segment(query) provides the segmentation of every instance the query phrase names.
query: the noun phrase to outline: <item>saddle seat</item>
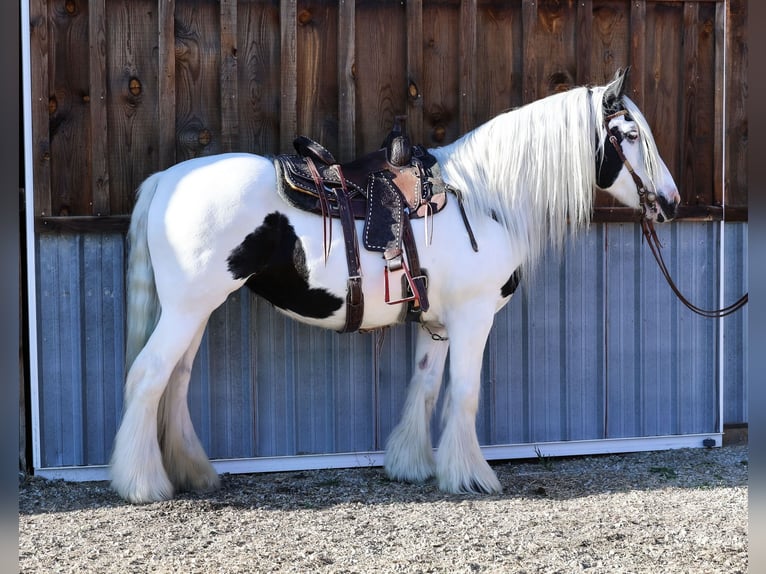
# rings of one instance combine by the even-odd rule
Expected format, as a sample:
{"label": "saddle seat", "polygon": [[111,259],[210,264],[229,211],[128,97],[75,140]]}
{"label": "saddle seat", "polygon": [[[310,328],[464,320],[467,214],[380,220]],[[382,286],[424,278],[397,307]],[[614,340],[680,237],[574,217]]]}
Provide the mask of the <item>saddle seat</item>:
{"label": "saddle seat", "polygon": [[[341,219],[349,274],[346,323],[342,332],[358,330],[362,320],[363,308],[357,234],[353,219],[364,220],[363,243],[368,250],[382,252],[385,263],[385,283],[386,303],[393,304],[408,302],[406,318],[417,319],[420,313],[428,310],[426,273],[420,266],[409,219],[430,217],[442,210],[446,204],[448,187],[442,179],[437,161],[424,147],[411,145],[401,126],[403,116],[398,116],[391,132],[377,151],[340,165],[325,147],[305,136],[299,136],[293,143],[298,153],[274,156],[278,192],[289,205],[322,216],[326,258],[332,239],[331,218]],[[392,299],[389,293],[389,274],[403,269],[401,298]]]}

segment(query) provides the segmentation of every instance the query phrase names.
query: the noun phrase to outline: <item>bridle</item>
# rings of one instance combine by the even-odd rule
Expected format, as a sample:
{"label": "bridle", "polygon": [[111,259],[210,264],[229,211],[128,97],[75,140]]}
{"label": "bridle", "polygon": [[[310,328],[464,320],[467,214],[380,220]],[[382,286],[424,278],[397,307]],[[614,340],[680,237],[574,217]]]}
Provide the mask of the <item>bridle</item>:
{"label": "bridle", "polygon": [[685,306],[695,313],[708,318],[721,318],[740,310],[748,301],[748,293],[746,293],[736,302],[721,309],[711,310],[703,309],[693,304],[682,294],[670,275],[661,253],[662,245],[659,240],[653,225],[653,221],[648,217],[648,213],[657,213],[657,196],[655,192],[647,189],[639,175],[635,171],[623,152],[618,137],[610,131],[609,124],[613,118],[629,114],[626,109],[605,116],[604,120],[609,140],[619,158],[631,176],[636,186],[642,213],[641,218],[641,223],[643,235],[658,265],[663,276],[674,293]]}

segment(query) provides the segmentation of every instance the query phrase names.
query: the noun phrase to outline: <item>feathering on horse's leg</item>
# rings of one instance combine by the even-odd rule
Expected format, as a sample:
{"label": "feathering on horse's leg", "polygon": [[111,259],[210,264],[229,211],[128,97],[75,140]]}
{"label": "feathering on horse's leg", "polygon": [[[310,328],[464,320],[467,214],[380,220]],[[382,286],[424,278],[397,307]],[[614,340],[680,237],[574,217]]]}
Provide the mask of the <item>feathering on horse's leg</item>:
{"label": "feathering on horse's leg", "polygon": [[441,386],[449,344],[447,340],[434,340],[429,332],[421,328],[418,332],[416,346],[416,359],[415,370],[409,385],[408,393],[401,419],[392,432],[387,442],[385,458],[385,470],[391,479],[411,482],[422,482],[434,475],[435,467],[430,429],[432,412]]}
{"label": "feathering on horse's leg", "polygon": [[194,335],[198,330],[200,321],[187,314],[170,312],[164,309],[156,328],[128,372],[126,387],[131,392],[126,392],[123,418],[115,438],[111,464],[112,487],[126,500],[136,503],[144,503],[172,498],[174,490],[163,465],[158,439],[158,406],[172,371],[189,346]]}
{"label": "feathering on horse's leg", "polygon": [[217,488],[220,484],[220,480],[197,436],[190,416],[187,398],[192,366],[205,330],[206,320],[199,329],[192,342],[173,371],[160,401],[158,412],[158,433],[163,463],[170,480],[176,490],[208,491]]}
{"label": "feathering on horse's leg", "polygon": [[494,472],[484,458],[479,445],[475,424],[479,398],[481,369],[484,350],[494,317],[494,309],[475,301],[467,312],[464,307],[464,312],[448,323],[451,343],[450,358],[450,379],[443,414],[443,429],[436,455],[438,484],[441,490],[453,493],[475,492],[496,493],[501,492],[502,488]]}

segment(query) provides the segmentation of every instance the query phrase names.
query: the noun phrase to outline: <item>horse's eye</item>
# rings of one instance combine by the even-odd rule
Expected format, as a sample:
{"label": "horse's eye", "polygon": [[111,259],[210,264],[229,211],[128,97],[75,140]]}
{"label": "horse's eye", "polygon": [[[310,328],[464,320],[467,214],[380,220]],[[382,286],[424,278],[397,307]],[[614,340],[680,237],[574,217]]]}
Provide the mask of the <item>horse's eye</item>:
{"label": "horse's eye", "polygon": [[627,141],[633,142],[637,141],[639,137],[639,135],[637,131],[629,131],[631,132],[627,132],[625,137],[629,140]]}

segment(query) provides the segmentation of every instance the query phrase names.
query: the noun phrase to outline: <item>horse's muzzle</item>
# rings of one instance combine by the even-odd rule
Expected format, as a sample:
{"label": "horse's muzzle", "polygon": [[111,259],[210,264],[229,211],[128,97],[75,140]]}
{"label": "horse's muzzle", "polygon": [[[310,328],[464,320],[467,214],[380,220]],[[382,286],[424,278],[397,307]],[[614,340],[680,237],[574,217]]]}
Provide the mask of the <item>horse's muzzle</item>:
{"label": "horse's muzzle", "polygon": [[650,217],[659,223],[668,222],[672,220],[677,216],[679,203],[680,203],[680,196],[676,192],[670,200],[661,195],[657,195],[657,209],[654,215],[654,217]]}

